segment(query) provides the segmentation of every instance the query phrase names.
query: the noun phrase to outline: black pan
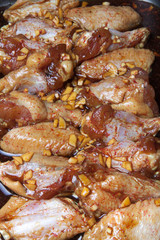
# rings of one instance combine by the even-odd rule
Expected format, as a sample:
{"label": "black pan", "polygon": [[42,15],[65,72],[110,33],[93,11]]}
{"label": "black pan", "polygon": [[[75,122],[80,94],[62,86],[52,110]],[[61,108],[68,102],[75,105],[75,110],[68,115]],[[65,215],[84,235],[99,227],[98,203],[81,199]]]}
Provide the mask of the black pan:
{"label": "black pan", "polygon": [[[150,82],[153,87],[154,87],[156,95],[156,99],[160,108],[160,0],[148,0],[144,1],[134,0],[107,0],[113,5],[127,5],[131,6],[141,15],[143,20],[141,25],[150,29],[151,33],[150,39],[149,40],[145,47],[145,48],[149,48],[151,50],[155,53],[156,59],[153,65],[151,74],[150,75]],[[16,1],[14,0],[0,0],[0,27],[6,23],[4,20],[2,15],[4,10],[8,8],[10,6]],[[9,194],[10,196],[10,194],[1,184],[0,187],[0,207],[6,202],[9,196],[6,196]],[[84,0],[87,1],[89,5],[93,5],[100,4],[106,0],[100,1],[102,0]],[[78,236],[73,238],[72,240],[78,240],[82,239],[82,235],[78,235]],[[5,160],[5,158],[4,158],[0,160]],[[8,159],[7,157],[6,160]]]}

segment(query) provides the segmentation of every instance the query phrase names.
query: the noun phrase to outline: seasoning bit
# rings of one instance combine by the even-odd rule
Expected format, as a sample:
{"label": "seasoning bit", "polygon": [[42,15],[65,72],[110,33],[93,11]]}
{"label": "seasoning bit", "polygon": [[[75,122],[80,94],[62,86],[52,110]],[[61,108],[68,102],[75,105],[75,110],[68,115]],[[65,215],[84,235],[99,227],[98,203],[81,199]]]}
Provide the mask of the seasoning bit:
{"label": "seasoning bit", "polygon": [[111,145],[115,143],[116,141],[114,138],[112,139],[108,142],[108,145]]}
{"label": "seasoning bit", "polygon": [[66,124],[65,120],[61,117],[59,117],[59,128],[62,129],[66,129]]}
{"label": "seasoning bit", "polygon": [[14,156],[13,159],[14,159],[14,163],[18,166],[22,164],[23,164],[23,160],[22,157],[18,157]]}
{"label": "seasoning bit", "polygon": [[131,202],[129,197],[126,197],[121,204],[121,208],[123,208],[128,206],[132,203]]}
{"label": "seasoning bit", "polygon": [[23,55],[21,56],[17,56],[17,61],[19,61],[24,60],[27,56],[28,55]]}
{"label": "seasoning bit", "polygon": [[30,161],[34,153],[33,152],[29,152],[27,153],[26,153],[21,156],[23,160],[23,161],[28,162]]}
{"label": "seasoning bit", "polygon": [[93,217],[88,220],[88,224],[91,228],[96,222],[96,221],[94,217]]}
{"label": "seasoning bit", "polygon": [[83,174],[82,174],[78,175],[78,176],[80,180],[84,186],[88,186],[91,182],[89,178],[85,175]]}
{"label": "seasoning bit", "polygon": [[122,168],[123,168],[131,172],[133,170],[132,167],[132,163],[128,161],[124,161],[122,164]]}
{"label": "seasoning bit", "polygon": [[108,168],[111,168],[112,166],[112,160],[110,156],[109,156],[106,161],[106,164]]}
{"label": "seasoning bit", "polygon": [[55,128],[59,127],[58,126],[59,120],[58,119],[54,119],[53,126]]}
{"label": "seasoning bit", "polygon": [[77,143],[77,138],[75,134],[71,134],[69,138],[69,144],[74,147],[76,147]]}
{"label": "seasoning bit", "polygon": [[155,206],[160,206],[160,198],[156,199],[155,198],[154,203],[157,205]]}
{"label": "seasoning bit", "polygon": [[90,191],[89,188],[85,187],[82,189],[81,196],[85,197],[89,195]]}
{"label": "seasoning bit", "polygon": [[48,149],[44,149],[43,152],[43,156],[51,156],[52,154],[50,150]]}
{"label": "seasoning bit", "polygon": [[25,181],[31,179],[33,176],[33,172],[34,171],[31,170],[27,171],[24,175],[23,180]]}
{"label": "seasoning bit", "polygon": [[70,157],[72,158],[69,158],[68,163],[73,164],[77,164],[78,160],[78,159],[74,157]]}
{"label": "seasoning bit", "polygon": [[110,235],[112,235],[113,231],[113,228],[109,227],[107,227],[107,233]]}

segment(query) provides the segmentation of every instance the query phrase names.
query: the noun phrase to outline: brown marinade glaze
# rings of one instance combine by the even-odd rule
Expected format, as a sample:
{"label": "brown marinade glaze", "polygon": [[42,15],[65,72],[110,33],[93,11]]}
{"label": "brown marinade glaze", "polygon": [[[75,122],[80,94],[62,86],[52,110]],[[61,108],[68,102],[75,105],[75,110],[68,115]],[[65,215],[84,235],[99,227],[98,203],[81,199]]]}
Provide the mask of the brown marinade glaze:
{"label": "brown marinade glaze", "polygon": [[98,55],[101,50],[102,45],[104,49],[107,49],[112,43],[111,35],[109,31],[103,28],[99,28],[101,29],[98,29],[93,33],[91,38],[89,38],[87,42],[87,46],[83,48],[78,46],[74,48],[73,47],[73,51],[77,56],[78,54],[79,59],[79,63],[81,63],[83,61],[88,60]]}
{"label": "brown marinade glaze", "polygon": [[[160,23],[159,25],[160,19],[160,8],[149,3],[135,0],[124,0],[122,4],[122,0],[109,0],[109,2],[113,5],[128,5],[134,8],[142,17],[142,26],[147,27],[148,27],[151,32],[151,35],[149,40],[145,47],[145,48],[149,48],[151,50],[155,53],[156,59],[152,67],[152,71],[150,74],[150,84],[154,87],[156,95],[156,102],[157,100],[159,107],[160,105],[160,72],[159,68],[160,64]],[[13,193],[9,192],[0,182],[0,207],[4,205],[8,200],[10,196]],[[4,10],[9,7],[9,6],[5,8],[4,7],[0,7],[0,27],[7,23],[4,19],[2,15]],[[90,6],[91,5],[101,4],[104,1],[96,0],[88,0]],[[82,240],[83,234],[78,234],[80,235],[75,236],[72,240]],[[2,161],[6,161],[10,158],[9,157],[2,155],[0,155],[0,160]],[[53,65],[51,66],[50,67],[50,73],[48,70],[48,74],[52,74],[52,70],[55,66]],[[146,151],[151,150],[147,143]],[[160,174],[153,177],[160,179]],[[0,134],[1,132],[1,127],[0,129]],[[53,78],[53,82],[54,84],[54,80]],[[51,84],[52,86],[52,81]]]}

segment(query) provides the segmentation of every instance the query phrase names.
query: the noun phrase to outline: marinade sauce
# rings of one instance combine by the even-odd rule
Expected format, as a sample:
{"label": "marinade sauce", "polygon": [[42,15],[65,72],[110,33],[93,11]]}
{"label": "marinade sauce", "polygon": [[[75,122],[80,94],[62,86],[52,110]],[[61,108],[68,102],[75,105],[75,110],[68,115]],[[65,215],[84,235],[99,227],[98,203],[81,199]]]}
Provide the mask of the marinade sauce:
{"label": "marinade sauce", "polygon": [[[155,55],[156,59],[152,67],[152,71],[150,74],[150,84],[154,87],[156,95],[156,100],[160,108],[160,73],[159,69],[160,63],[160,23],[159,25],[160,19],[160,8],[150,3],[145,2],[141,1],[131,0],[124,0],[122,4],[122,0],[108,0],[111,4],[116,6],[121,5],[126,5],[130,6],[136,10],[142,17],[142,22],[141,26],[146,27],[148,27],[151,32],[151,35],[148,42],[145,47],[153,51]],[[0,208],[5,204],[13,193],[8,190],[0,183]],[[0,27],[8,23],[4,20],[4,19],[2,15],[4,10],[8,7],[0,7]],[[98,5],[105,1],[97,0],[88,0],[89,5]],[[6,156],[0,154],[0,161],[3,162],[7,161],[12,158],[10,158]],[[83,236],[83,234],[78,235],[71,239],[73,240],[82,240]]]}

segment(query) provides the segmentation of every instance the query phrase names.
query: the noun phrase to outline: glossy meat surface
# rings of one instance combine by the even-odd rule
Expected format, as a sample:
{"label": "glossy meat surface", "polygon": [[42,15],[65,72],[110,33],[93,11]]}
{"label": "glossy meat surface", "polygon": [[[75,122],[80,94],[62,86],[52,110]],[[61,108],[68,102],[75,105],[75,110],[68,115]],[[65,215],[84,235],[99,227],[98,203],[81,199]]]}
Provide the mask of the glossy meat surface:
{"label": "glossy meat surface", "polygon": [[64,11],[73,7],[75,7],[77,6],[79,2],[76,0],[59,0],[61,1],[55,0],[49,0],[45,1],[37,0],[39,1],[31,0],[17,0],[15,4],[12,5],[9,9],[5,10],[4,14],[2,15],[10,22],[14,22],[26,17],[26,16],[30,15],[33,16],[37,16],[38,14],[42,16],[46,14],[47,12],[51,12],[53,15],[58,14],[58,8],[60,7]]}
{"label": "glossy meat surface", "polygon": [[66,17],[78,23],[81,27],[86,29],[89,30],[94,30],[101,27],[106,27],[114,29],[120,31],[126,31],[132,29],[136,27],[140,24],[141,18],[138,13],[137,13],[131,8],[127,6],[120,7],[110,6],[103,6],[105,5],[99,6],[100,5],[97,6],[76,8],[72,9],[67,13]]}
{"label": "glossy meat surface", "polygon": [[[0,179],[3,184],[19,195],[29,198],[38,199],[49,199],[57,194],[61,193],[69,192],[73,191],[73,187],[71,183],[73,175],[78,171],[71,167],[69,167],[68,159],[63,157],[53,156],[43,156],[40,154],[34,154],[29,162],[24,162],[17,167],[14,160],[5,163],[1,163],[0,168]],[[29,181],[31,181],[34,180],[36,184],[30,184]]]}
{"label": "glossy meat surface", "polygon": [[[49,200],[29,200],[18,197],[12,197],[8,203],[1,209],[0,214],[1,218],[0,223],[0,229],[7,232],[11,238],[18,240],[23,239],[30,240],[34,239],[43,240],[51,239],[52,240],[60,239],[64,240],[72,237],[79,233],[85,232],[88,228],[87,220],[85,216],[83,211],[71,200],[66,198],[53,198]],[[4,210],[7,208],[7,211]]]}
{"label": "glossy meat surface", "polygon": [[141,118],[131,113],[123,111],[116,111],[112,109],[109,105],[103,105],[88,114],[85,115],[82,121],[81,130],[82,132],[86,134],[93,139],[102,139],[106,143],[110,141],[112,139],[116,139],[114,140],[119,141],[130,140],[135,141],[139,140],[139,138],[147,136],[153,136],[157,134],[160,129],[160,117],[152,118]]}
{"label": "glossy meat surface", "polygon": [[17,153],[36,152],[43,153],[44,149],[48,149],[54,154],[65,156],[72,154],[75,150],[78,143],[73,146],[69,144],[70,135],[75,135],[78,137],[79,133],[78,130],[73,127],[69,127],[66,129],[54,128],[54,126],[52,122],[41,122],[43,123],[36,124],[32,126],[29,126],[18,128],[13,129],[6,134],[3,138],[1,142],[1,147],[4,151],[13,153]]}
{"label": "glossy meat surface", "polygon": [[1,36],[2,37],[14,37],[18,35],[22,35],[26,37],[28,39],[34,39],[39,40],[45,43],[50,43],[54,45],[54,46],[58,44],[66,44],[68,50],[69,49],[70,49],[72,45],[72,41],[71,40],[68,36],[74,27],[72,26],[65,29],[59,27],[59,28],[56,27],[53,21],[44,19],[41,19],[37,17],[33,18],[34,17],[28,17],[25,19],[23,19],[11,25],[7,25],[8,28],[4,31],[2,31]]}
{"label": "glossy meat surface", "polygon": [[60,101],[59,102],[53,103],[45,102],[45,104],[47,111],[47,119],[50,120],[59,119],[57,118],[61,117],[66,121],[70,123],[74,123],[72,124],[77,127],[80,126],[82,119],[82,114],[81,110],[77,109],[70,110],[66,109],[65,105]]}
{"label": "glossy meat surface", "polygon": [[90,179],[90,184],[87,186],[90,190],[89,194],[84,197],[80,195],[83,189],[83,184],[79,181],[78,187],[76,188],[75,192],[78,196],[80,200],[81,207],[91,214],[99,218],[101,215],[109,213],[111,211],[121,207],[121,204],[126,197],[129,197],[132,203],[152,197],[160,197],[160,182],[144,177],[131,175],[124,173],[117,172],[110,169],[105,170],[101,169],[96,169],[94,172],[95,165],[89,165],[89,172],[85,175]]}
{"label": "glossy meat surface", "polygon": [[98,30],[88,31],[83,31],[82,33],[73,35],[73,39],[75,43],[73,45],[73,51],[78,57],[78,62],[81,63],[82,61],[91,59],[99,55],[99,54],[119,49],[121,48],[134,47],[138,46],[142,48],[146,42],[150,33],[148,29],[146,28],[141,28],[131,31],[125,32],[123,33],[112,29],[100,28],[96,29]]}
{"label": "glossy meat surface", "polygon": [[[122,209],[116,210],[103,217],[98,224],[97,224],[90,230],[84,236],[83,240],[90,240],[88,239],[97,240],[103,239],[106,240],[112,240],[116,239],[121,240],[139,240],[143,239],[148,240],[152,239],[153,240],[160,240],[160,233],[159,229],[160,225],[160,207],[156,206],[156,205],[153,199],[149,200],[146,200],[142,202],[138,202],[129,206],[129,207]],[[111,234],[110,231],[108,231],[111,230]]]}
{"label": "glossy meat surface", "polygon": [[0,97],[0,106],[1,110],[0,114],[0,118],[7,121],[8,120],[14,120],[18,123],[19,121],[19,124],[23,125],[34,122],[39,122],[45,120],[47,117],[47,113],[46,109],[45,104],[41,101],[36,96],[21,92],[15,91],[11,91],[10,94]]}
{"label": "glossy meat surface", "polygon": [[[154,115],[158,115],[158,112],[159,113],[157,104],[154,98],[155,98],[155,93],[153,88],[147,81],[142,78],[138,76],[139,77],[132,75],[131,76],[132,70],[129,75],[125,76],[107,77],[106,79],[102,80],[99,82],[90,84],[89,89],[90,87],[90,93],[95,95],[103,104],[111,103],[112,108],[116,110],[121,110],[125,111],[130,112],[137,115],[147,117],[153,117]],[[138,69],[134,70],[133,69],[133,73],[137,71],[137,75],[138,75]],[[133,78],[129,77],[132,76]]]}
{"label": "glossy meat surface", "polygon": [[[104,166],[102,167],[107,167],[116,169],[122,172],[130,173],[133,171],[139,172],[143,172],[144,174],[149,173],[149,176],[153,175],[156,171],[160,169],[160,164],[159,166],[160,158],[160,146],[158,138],[150,137],[140,138],[137,142],[135,142],[128,140],[117,142],[116,141],[109,145],[103,145],[105,144],[99,145],[98,142],[96,147],[96,145],[89,148],[88,150],[86,149],[83,153],[85,157],[88,164],[96,164]],[[110,163],[111,164],[107,165],[107,161],[108,157]],[[102,154],[102,162],[100,161],[99,156],[101,157]]]}
{"label": "glossy meat surface", "polygon": [[1,72],[5,75],[12,71],[17,69],[25,65],[28,58],[34,51],[39,51],[48,47],[47,46],[45,43],[38,41],[29,40],[25,37],[22,35],[17,35],[19,36],[11,37],[6,37],[0,36],[0,72]]}
{"label": "glossy meat surface", "polygon": [[86,61],[85,61],[78,67],[77,68],[76,74],[79,76],[86,77],[93,79],[103,79],[106,73],[110,71],[113,72],[113,76],[118,74],[118,69],[123,66],[120,66],[124,63],[131,63],[135,65],[137,67],[139,67],[143,69],[148,72],[150,72],[150,70],[151,66],[154,61],[155,57],[153,53],[149,50],[145,49],[123,48],[125,49],[120,49],[97,57],[93,59]]}
{"label": "glossy meat surface", "polygon": [[0,92],[7,93],[13,90],[24,90],[26,87],[30,93],[38,93],[41,91],[45,93],[58,88],[62,87],[64,82],[71,78],[73,74],[73,62],[70,56],[66,51],[66,47],[64,44],[60,44],[42,51],[31,54],[27,60],[26,65],[16,70],[11,72],[2,78],[0,80]]}

